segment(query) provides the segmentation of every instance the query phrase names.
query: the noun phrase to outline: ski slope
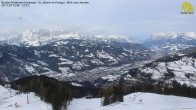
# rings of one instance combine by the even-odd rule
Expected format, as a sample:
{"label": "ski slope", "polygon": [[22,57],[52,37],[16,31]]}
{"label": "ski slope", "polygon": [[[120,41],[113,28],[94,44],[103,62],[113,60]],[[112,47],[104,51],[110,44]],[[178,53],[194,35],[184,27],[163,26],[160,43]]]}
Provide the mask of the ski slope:
{"label": "ski slope", "polygon": [[[34,95],[36,94],[32,93],[29,93],[28,96],[29,100],[29,104],[27,104],[27,94],[18,94],[17,96],[17,91],[3,87],[4,86],[0,86],[0,110],[52,110],[52,106],[51,105],[46,103],[39,99],[41,98],[38,97]],[[16,102],[18,106],[18,109],[15,105]]]}
{"label": "ski slope", "polygon": [[[196,110],[196,99],[188,98],[185,97],[171,96],[162,95],[150,93],[135,93],[124,96],[124,102],[120,103],[117,103],[106,106],[101,106],[101,100],[100,98],[86,99],[85,98],[81,99],[75,99],[71,102],[69,108],[68,106],[68,110]],[[142,100],[142,102],[139,102],[139,100]]]}
{"label": "ski slope", "polygon": [[[67,109],[68,110],[196,110],[196,99],[189,98],[176,96],[166,95],[162,95],[151,93],[143,93],[137,92],[139,93],[134,93],[124,96],[124,102],[119,103],[115,103],[107,106],[102,106],[101,101],[102,103],[102,98],[93,98],[89,99],[83,98],[77,99],[73,99]],[[40,100],[39,96],[38,98],[34,93],[29,93],[28,96],[29,100],[29,104],[27,104],[27,94],[17,94],[16,95],[17,91],[7,88],[0,86],[0,110],[52,110],[52,106]],[[15,103],[21,107],[18,108],[15,107]],[[138,100],[142,100],[142,102],[140,101]]]}

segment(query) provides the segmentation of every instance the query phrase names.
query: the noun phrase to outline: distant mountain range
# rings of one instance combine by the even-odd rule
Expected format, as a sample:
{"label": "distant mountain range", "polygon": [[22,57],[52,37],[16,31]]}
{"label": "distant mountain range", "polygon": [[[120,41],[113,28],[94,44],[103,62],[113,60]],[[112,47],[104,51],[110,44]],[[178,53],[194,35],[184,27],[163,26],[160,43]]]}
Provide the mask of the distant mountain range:
{"label": "distant mountain range", "polygon": [[161,33],[156,33],[152,34],[151,38],[143,43],[144,45],[154,51],[159,52],[165,55],[166,54],[174,53],[180,50],[187,49],[185,48],[195,47],[196,45],[196,33],[194,32],[165,32]]}
{"label": "distant mountain range", "polygon": [[35,30],[37,29],[33,29],[31,30],[27,30],[22,32],[17,35],[11,35],[13,36],[6,35],[4,34],[0,35],[0,43],[3,44],[12,44],[20,46],[40,46],[53,42],[62,40],[71,39],[86,40],[95,41],[112,42],[110,41],[120,42],[125,43],[123,42],[130,43],[139,43],[137,40],[126,36],[118,35],[91,35],[87,36],[85,35],[81,35],[78,33],[73,32],[69,32],[62,30],[49,30],[43,29]]}

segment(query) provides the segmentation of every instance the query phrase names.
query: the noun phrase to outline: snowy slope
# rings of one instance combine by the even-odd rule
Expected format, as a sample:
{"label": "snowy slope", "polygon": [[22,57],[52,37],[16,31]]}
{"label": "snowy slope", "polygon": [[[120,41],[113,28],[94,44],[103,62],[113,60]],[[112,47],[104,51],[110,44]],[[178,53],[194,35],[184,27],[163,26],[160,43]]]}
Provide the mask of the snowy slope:
{"label": "snowy slope", "polygon": [[[101,106],[101,100],[100,98],[88,99],[75,99],[71,102],[69,108],[68,106],[68,110],[182,110],[180,109],[189,110],[196,110],[196,104],[195,106],[196,100],[196,99],[186,98],[185,97],[171,96],[162,95],[150,93],[133,93],[126,96],[124,96],[124,102],[112,104],[107,106]],[[139,100],[142,100],[142,103],[139,103]]]}
{"label": "snowy slope", "polygon": [[[17,91],[3,87],[4,86],[0,86],[0,110],[52,110],[52,106],[51,105],[44,102],[39,99],[41,98],[37,97],[34,93],[29,93],[28,96],[29,100],[29,104],[27,104],[27,94],[20,94],[16,95]],[[15,107],[15,103],[16,103],[21,107],[17,108]]]}
{"label": "snowy slope", "polygon": [[[119,103],[115,103],[107,106],[102,106],[101,101],[102,103],[102,99],[100,98],[85,99],[85,98],[78,99],[74,99],[70,102],[68,107],[67,110],[131,110],[178,110],[182,109],[187,110],[196,110],[196,99],[189,98],[169,95],[168,96],[151,93],[142,93],[138,92],[140,93],[134,93],[124,96],[124,102]],[[30,104],[26,104],[26,99],[27,95],[25,94],[16,95],[16,91],[7,89],[7,88],[0,86],[0,110],[52,110],[52,106],[42,101],[33,93],[28,94]],[[21,108],[16,108],[14,104],[17,103],[20,107]],[[139,103],[139,100],[142,100],[142,103]],[[10,93],[11,90],[11,95]]]}
{"label": "snowy slope", "polygon": [[141,81],[145,83],[146,80],[146,82],[151,81],[155,83],[159,81],[161,81],[165,83],[166,84],[172,84],[173,80],[182,85],[185,84],[188,86],[191,86],[196,87],[196,52],[188,55],[172,55],[158,59],[150,63],[149,63],[142,67],[133,69],[130,69],[129,74],[128,74],[123,78],[127,81],[130,82]]}

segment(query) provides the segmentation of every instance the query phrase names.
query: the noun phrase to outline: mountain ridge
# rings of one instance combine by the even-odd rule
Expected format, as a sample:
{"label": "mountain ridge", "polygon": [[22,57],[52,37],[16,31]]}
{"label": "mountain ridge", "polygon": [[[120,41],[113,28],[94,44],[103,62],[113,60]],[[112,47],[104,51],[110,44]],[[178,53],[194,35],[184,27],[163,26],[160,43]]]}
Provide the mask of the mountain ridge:
{"label": "mountain ridge", "polygon": [[170,55],[168,54],[174,53],[181,50],[192,47],[196,46],[196,33],[194,32],[163,32],[161,33],[156,33],[151,35],[151,38],[144,42],[143,45],[156,52],[163,56],[166,55]]}
{"label": "mountain ridge", "polygon": [[90,40],[93,41],[98,41],[109,42],[113,41],[117,42],[134,43],[140,43],[136,39],[126,36],[115,34],[103,35],[99,34],[95,35],[82,35],[78,33],[74,32],[70,32],[62,30],[57,30],[39,29],[31,29],[33,30],[28,30],[24,31],[13,37],[11,37],[8,39],[4,38],[0,39],[0,42],[7,43],[11,44],[9,45],[15,44],[25,46],[39,46],[46,45],[47,43],[59,41],[69,39]]}

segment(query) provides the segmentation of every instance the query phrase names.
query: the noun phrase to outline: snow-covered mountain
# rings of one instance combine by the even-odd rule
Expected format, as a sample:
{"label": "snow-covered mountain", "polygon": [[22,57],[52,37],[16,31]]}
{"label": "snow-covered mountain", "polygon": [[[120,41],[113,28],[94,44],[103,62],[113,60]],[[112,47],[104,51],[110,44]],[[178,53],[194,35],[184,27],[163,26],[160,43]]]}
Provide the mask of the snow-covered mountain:
{"label": "snow-covered mountain", "polygon": [[168,54],[166,53],[173,53],[177,51],[192,47],[196,46],[196,33],[194,32],[163,32],[161,33],[156,33],[152,34],[151,38],[145,42],[144,41],[144,45],[155,51],[164,53]]}
{"label": "snow-covered mountain", "polygon": [[79,74],[79,73],[99,67],[109,67],[120,66],[124,64],[133,63],[137,61],[147,60],[147,59],[151,58],[151,51],[138,44],[124,44],[114,42],[110,43],[85,41],[77,40],[66,40],[59,42],[53,42],[53,43],[38,47],[24,47],[12,45],[6,45],[0,46],[0,76],[4,78],[8,78],[9,80],[13,80],[17,78],[30,75],[43,74],[54,77],[58,77],[60,78],[67,77],[71,77]]}
{"label": "snow-covered mountain", "polygon": [[[25,76],[34,75],[45,75],[56,78],[60,80],[75,80],[84,79],[81,81],[89,80],[91,79],[91,75],[93,75],[93,81],[99,77],[103,77],[111,74],[111,72],[100,71],[100,69],[95,68],[111,68],[124,65],[125,64],[133,64],[134,62],[147,60],[151,58],[153,53],[148,49],[143,46],[133,39],[129,38],[125,36],[114,35],[110,35],[106,36],[104,35],[82,36],[76,33],[69,33],[62,31],[33,30],[23,32],[20,36],[21,45],[6,44],[0,45],[0,76],[5,79],[10,80],[14,80]],[[119,74],[121,73],[115,72]]]}
{"label": "snow-covered mountain", "polygon": [[172,84],[175,82],[176,82],[182,85],[185,84],[190,87],[196,87],[196,52],[195,52],[188,55],[176,54],[161,58],[150,63],[146,64],[142,67],[133,69],[130,69],[129,73],[123,78],[128,82],[132,84],[139,83],[143,83],[156,84],[159,82],[163,84],[163,85],[168,84],[174,85]]}
{"label": "snow-covered mountain", "polygon": [[152,34],[152,39],[151,37],[152,40],[163,39],[175,39],[175,38],[183,36],[188,39],[189,38],[191,38],[196,39],[196,33],[194,32],[164,32],[160,33],[156,33]]}
{"label": "snow-covered mountain", "polygon": [[33,29],[31,30],[27,30],[22,32],[17,35],[16,34],[14,35],[0,34],[0,44],[4,44],[6,43],[12,45],[16,45],[21,46],[19,45],[26,46],[42,46],[48,43],[54,42],[62,40],[71,39],[86,40],[97,41],[112,42],[110,41],[120,42],[135,43],[139,43],[136,39],[128,37],[129,36],[117,35],[81,35],[78,33],[74,32],[70,32],[59,29],[59,30],[38,29],[37,29]]}
{"label": "snow-covered mountain", "polygon": [[42,29],[38,30],[27,30],[23,32],[19,35],[20,40],[21,39],[20,43],[23,45],[32,46],[38,46],[47,44],[47,43],[61,40],[70,39],[80,39],[81,37],[82,36],[77,33],[71,32],[66,32],[62,30],[47,30]]}

